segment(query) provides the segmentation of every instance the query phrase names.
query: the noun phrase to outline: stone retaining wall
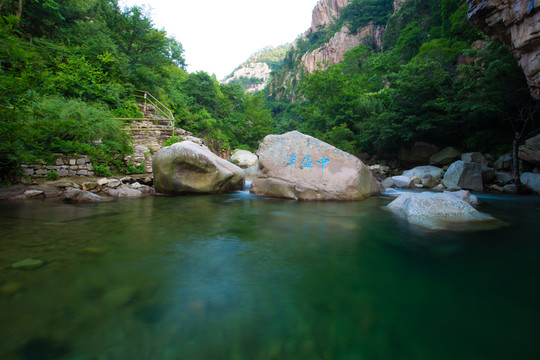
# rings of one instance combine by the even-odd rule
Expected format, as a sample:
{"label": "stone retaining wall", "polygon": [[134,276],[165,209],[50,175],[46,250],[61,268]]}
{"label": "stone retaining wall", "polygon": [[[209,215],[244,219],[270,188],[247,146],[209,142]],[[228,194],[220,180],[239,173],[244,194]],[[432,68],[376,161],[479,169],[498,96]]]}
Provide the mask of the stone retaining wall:
{"label": "stone retaining wall", "polygon": [[56,155],[57,157],[55,165],[48,165],[44,162],[37,164],[21,164],[24,174],[32,178],[45,178],[51,171],[56,170],[59,177],[90,176],[95,176],[95,172],[93,170],[93,166],[88,156],[84,155],[75,157],[71,157],[60,155]]}

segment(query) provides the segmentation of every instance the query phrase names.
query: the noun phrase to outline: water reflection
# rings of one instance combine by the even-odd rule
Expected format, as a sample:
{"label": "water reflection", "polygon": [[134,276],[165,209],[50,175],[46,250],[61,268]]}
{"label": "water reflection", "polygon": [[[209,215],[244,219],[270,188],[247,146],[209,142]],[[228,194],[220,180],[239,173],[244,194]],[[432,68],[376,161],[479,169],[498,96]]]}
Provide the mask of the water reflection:
{"label": "water reflection", "polygon": [[[226,195],[150,198],[101,204],[64,206],[45,202],[0,203],[0,359],[349,359],[479,359],[536,358],[540,353],[535,344],[540,322],[538,281],[540,276],[537,218],[540,203],[536,197],[520,201],[485,197],[481,209],[511,224],[498,231],[451,233],[420,232],[381,208],[393,199],[379,196],[360,202],[299,202],[260,198],[245,191]],[[25,258],[43,259],[46,265],[34,270],[14,270],[10,265]]]}

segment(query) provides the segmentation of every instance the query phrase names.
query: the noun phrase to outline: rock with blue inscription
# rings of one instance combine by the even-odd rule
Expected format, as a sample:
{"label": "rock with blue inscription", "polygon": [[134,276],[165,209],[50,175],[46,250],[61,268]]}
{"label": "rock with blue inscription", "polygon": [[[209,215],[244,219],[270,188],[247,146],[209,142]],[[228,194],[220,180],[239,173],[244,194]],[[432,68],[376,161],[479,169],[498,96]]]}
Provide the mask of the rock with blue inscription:
{"label": "rock with blue inscription", "polygon": [[219,193],[243,190],[245,178],[241,168],[217,156],[207,149],[191,141],[183,141],[161,149],[155,154],[152,163],[155,190],[159,193],[168,194],[195,193]]}
{"label": "rock with blue inscription", "polygon": [[261,174],[252,183],[251,192],[260,195],[271,197],[302,200],[360,200],[380,192],[380,186],[368,168],[360,159],[337,148],[315,138],[295,131],[280,135],[269,135],[265,137],[257,152]]}

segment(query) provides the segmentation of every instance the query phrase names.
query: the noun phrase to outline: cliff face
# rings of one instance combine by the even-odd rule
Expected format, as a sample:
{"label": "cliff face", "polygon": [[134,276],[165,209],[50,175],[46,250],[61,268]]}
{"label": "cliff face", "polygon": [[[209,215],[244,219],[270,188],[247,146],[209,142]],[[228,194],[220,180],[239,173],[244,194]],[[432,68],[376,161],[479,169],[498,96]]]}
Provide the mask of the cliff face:
{"label": "cliff face", "polygon": [[323,70],[334,64],[341,62],[346,52],[368,41],[378,48],[381,46],[384,26],[380,25],[374,25],[370,24],[358,30],[356,34],[351,34],[349,28],[345,26],[331,38],[329,42],[317,49],[304,55],[301,62],[302,66],[307,73],[312,73],[318,69]]}
{"label": "cliff face", "polygon": [[501,42],[511,49],[516,59],[524,71],[533,97],[540,100],[540,1],[530,0],[468,0],[469,9],[468,14],[471,23],[493,39]]}
{"label": "cliff face", "polygon": [[242,84],[243,88],[247,91],[259,91],[264,89],[268,83],[270,79],[271,70],[267,63],[261,62],[251,62],[249,63],[243,64],[241,68],[235,71],[232,76],[222,81],[222,83],[227,84],[236,82],[241,83],[243,79],[250,79],[249,84]]}
{"label": "cliff face", "polygon": [[350,0],[322,0],[317,3],[314,9],[312,15],[312,22],[311,27],[308,31],[308,33],[312,33],[320,30],[320,28],[332,23],[337,18],[339,18],[340,14],[340,10],[346,7],[350,2]]}

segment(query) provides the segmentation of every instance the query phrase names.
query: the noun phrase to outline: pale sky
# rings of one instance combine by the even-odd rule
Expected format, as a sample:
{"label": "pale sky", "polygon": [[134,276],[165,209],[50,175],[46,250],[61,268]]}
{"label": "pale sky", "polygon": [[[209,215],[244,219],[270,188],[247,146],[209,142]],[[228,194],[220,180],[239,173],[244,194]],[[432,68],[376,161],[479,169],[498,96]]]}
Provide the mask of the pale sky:
{"label": "pale sky", "polygon": [[217,76],[219,80],[226,76],[258,50],[268,46],[276,46],[292,42],[299,35],[306,31],[311,26],[312,11],[318,0],[119,0],[120,6],[146,5],[156,28],[166,30],[167,34],[182,43],[189,73],[201,70]]}

